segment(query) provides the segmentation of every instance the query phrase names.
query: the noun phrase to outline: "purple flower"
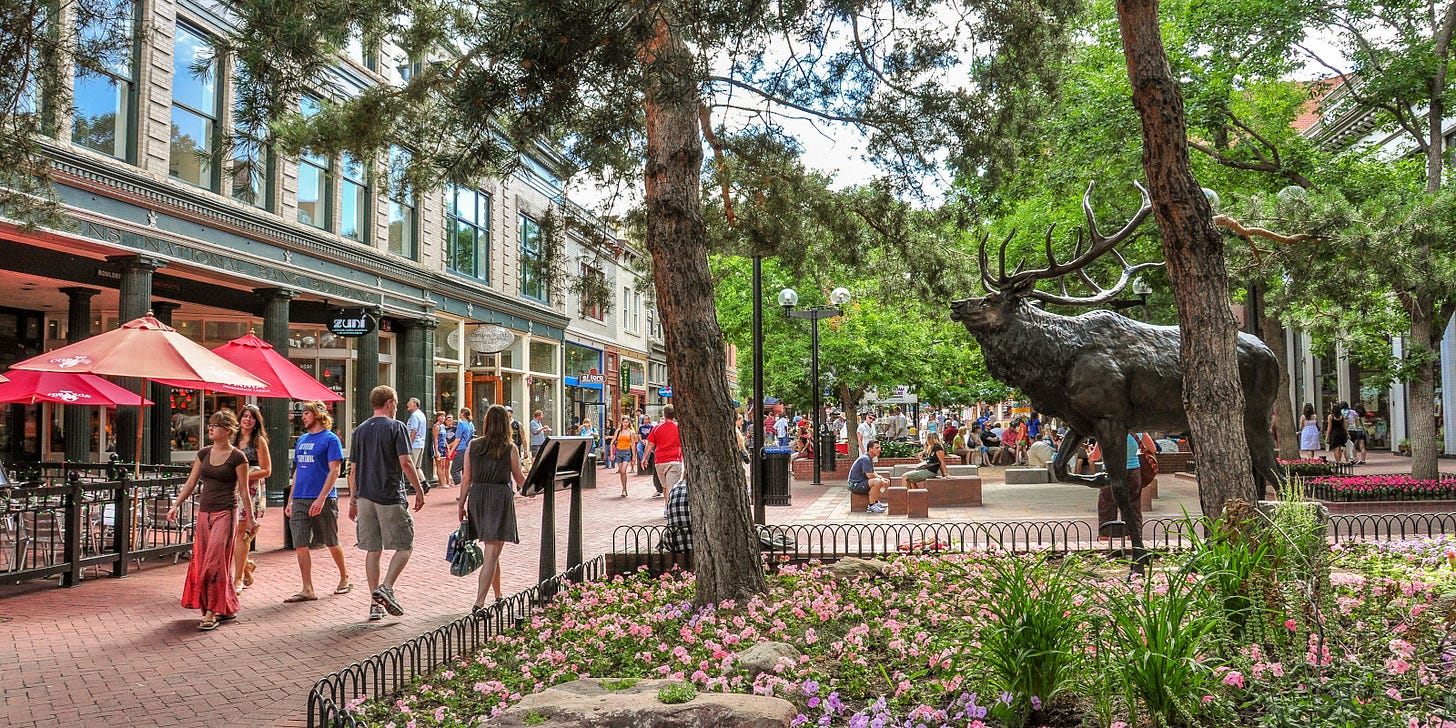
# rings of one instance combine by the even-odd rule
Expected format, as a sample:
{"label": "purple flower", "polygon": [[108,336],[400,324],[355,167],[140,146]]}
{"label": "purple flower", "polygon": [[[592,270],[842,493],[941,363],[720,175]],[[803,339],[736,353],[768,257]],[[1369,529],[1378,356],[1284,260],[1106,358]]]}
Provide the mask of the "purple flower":
{"label": "purple flower", "polygon": [[1030,700],[1031,706],[1033,710],[1038,711],[1042,710],[1042,702],[1038,696],[1032,696]]}
{"label": "purple flower", "polygon": [[805,696],[813,696],[819,692],[820,684],[811,679],[805,681],[802,685],[801,689]]}
{"label": "purple flower", "polygon": [[831,692],[827,699],[827,708],[836,713],[842,712],[846,707],[839,697],[839,693],[837,692]]}
{"label": "purple flower", "polygon": [[820,699],[817,697],[810,697],[807,702],[807,707],[812,709],[818,707],[820,703]]}

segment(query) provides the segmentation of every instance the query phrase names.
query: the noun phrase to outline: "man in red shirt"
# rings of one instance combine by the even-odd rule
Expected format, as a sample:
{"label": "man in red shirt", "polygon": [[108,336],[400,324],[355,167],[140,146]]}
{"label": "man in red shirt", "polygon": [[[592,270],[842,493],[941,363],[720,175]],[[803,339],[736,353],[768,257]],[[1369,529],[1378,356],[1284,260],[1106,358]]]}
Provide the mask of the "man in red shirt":
{"label": "man in red shirt", "polygon": [[682,480],[684,473],[678,424],[675,419],[675,408],[669,404],[662,409],[663,422],[651,430],[645,446],[644,458],[655,453],[655,469],[657,477],[654,483],[657,489],[652,498],[663,498],[663,487],[670,488]]}

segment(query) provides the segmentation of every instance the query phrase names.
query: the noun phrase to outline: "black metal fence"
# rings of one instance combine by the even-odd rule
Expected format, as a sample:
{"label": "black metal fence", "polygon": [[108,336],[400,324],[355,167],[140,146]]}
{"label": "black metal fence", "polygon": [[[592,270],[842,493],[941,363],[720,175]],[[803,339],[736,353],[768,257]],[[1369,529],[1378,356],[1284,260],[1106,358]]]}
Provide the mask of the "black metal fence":
{"label": "black metal fence", "polygon": [[400,645],[355,663],[318,681],[308,693],[308,726],[354,727],[361,725],[349,711],[350,703],[364,697],[379,697],[397,694],[413,682],[485,646],[492,637],[519,626],[527,620],[532,609],[549,602],[566,583],[601,579],[608,576],[604,557],[599,556],[539,584],[495,603],[480,613],[465,616]]}
{"label": "black metal fence", "polygon": [[0,489],[0,583],[16,583],[59,575],[59,586],[76,586],[81,581],[83,570],[109,568],[112,576],[125,576],[130,561],[169,556],[179,557],[192,549],[196,516],[194,501],[185,504],[175,523],[169,523],[164,516],[186,480],[187,467],[179,470],[174,466],[144,466],[140,477],[131,469],[110,464],[53,463],[17,473],[31,482]]}

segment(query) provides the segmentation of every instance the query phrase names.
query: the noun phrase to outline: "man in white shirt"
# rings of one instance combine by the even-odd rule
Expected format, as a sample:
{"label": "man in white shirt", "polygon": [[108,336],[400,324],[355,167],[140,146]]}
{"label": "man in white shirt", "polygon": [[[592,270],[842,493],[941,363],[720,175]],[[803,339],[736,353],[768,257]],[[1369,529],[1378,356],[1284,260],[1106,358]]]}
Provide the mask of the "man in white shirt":
{"label": "man in white shirt", "polygon": [[867,444],[871,441],[876,439],[876,431],[874,426],[874,422],[876,417],[874,413],[868,413],[860,423],[857,428],[857,451],[861,453],[865,452]]}
{"label": "man in white shirt", "polygon": [[780,447],[786,447],[789,443],[789,437],[788,433],[789,425],[789,419],[786,417],[780,417],[775,420],[774,427],[775,436]]}

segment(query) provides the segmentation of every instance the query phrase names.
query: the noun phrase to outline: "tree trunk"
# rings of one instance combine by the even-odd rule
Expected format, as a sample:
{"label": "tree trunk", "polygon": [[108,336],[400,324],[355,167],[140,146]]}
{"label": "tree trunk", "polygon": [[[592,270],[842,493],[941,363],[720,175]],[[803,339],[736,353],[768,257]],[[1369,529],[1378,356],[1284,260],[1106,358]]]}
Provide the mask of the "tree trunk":
{"label": "tree trunk", "polygon": [[858,403],[863,394],[863,390],[859,390],[859,394],[852,398],[852,393],[847,384],[841,383],[840,387],[843,406],[847,422],[847,438],[848,444],[847,457],[852,464],[860,455],[857,433],[859,422]]}
{"label": "tree trunk", "polygon": [[1201,505],[1205,515],[1217,516],[1227,499],[1237,498],[1252,502],[1257,497],[1244,430],[1244,400],[1236,359],[1237,326],[1231,312],[1222,236],[1212,222],[1212,211],[1192,173],[1188,153],[1186,120],[1181,92],[1173,78],[1160,35],[1156,0],[1118,0],[1116,6],[1134,103],[1142,122],[1143,165],[1162,239],[1162,246],[1180,317],[1183,398],[1195,447]]}
{"label": "tree trunk", "polygon": [[765,590],[766,582],[746,496],[747,484],[734,444],[732,398],[726,379],[724,339],[716,318],[700,192],[703,155],[697,115],[699,101],[694,80],[694,59],[674,27],[666,6],[654,7],[652,33],[640,55],[646,75],[645,104],[647,147],[645,166],[646,246],[653,258],[653,275],[688,482],[697,604],[703,605],[731,599],[742,600]]}
{"label": "tree trunk", "polygon": [[1429,296],[1416,295],[1406,299],[1411,302],[1411,345],[1405,354],[1426,357],[1416,369],[1416,374],[1408,383],[1408,434],[1410,442],[1412,477],[1416,479],[1436,479],[1440,478],[1436,437],[1435,383],[1437,376],[1436,359],[1445,322],[1437,322],[1434,303]]}
{"label": "tree trunk", "polygon": [[1274,354],[1280,365],[1279,378],[1279,388],[1274,407],[1274,422],[1278,435],[1277,454],[1280,459],[1293,460],[1299,458],[1299,434],[1295,419],[1294,406],[1290,394],[1290,381],[1285,329],[1277,315],[1270,314],[1263,317],[1260,327],[1261,338]]}

